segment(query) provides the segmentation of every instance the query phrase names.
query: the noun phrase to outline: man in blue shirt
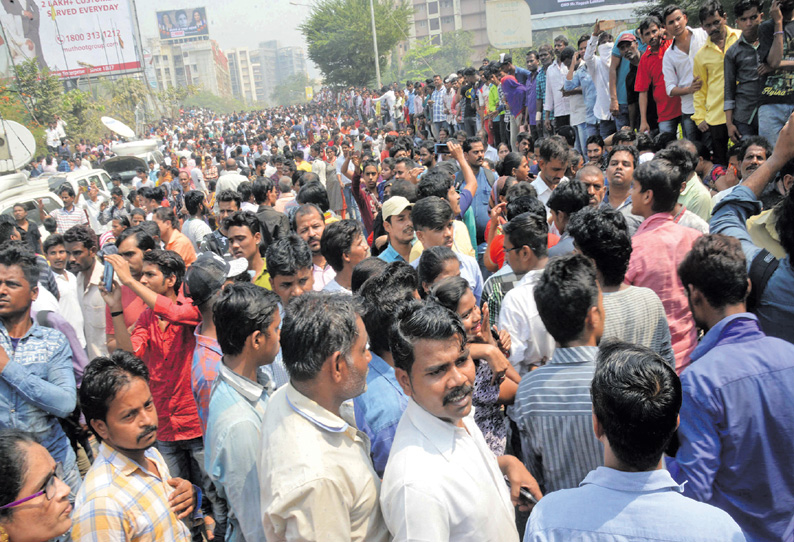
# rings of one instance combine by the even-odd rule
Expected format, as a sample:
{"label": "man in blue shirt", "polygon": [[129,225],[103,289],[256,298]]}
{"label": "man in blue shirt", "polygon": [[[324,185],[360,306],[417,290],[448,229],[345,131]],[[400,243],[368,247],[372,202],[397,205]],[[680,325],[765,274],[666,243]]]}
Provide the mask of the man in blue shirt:
{"label": "man in blue shirt", "polygon": [[680,448],[669,468],[678,481],[686,483],[683,494],[723,509],[739,523],[749,540],[781,540],[794,511],[794,472],[791,468],[791,454],[794,447],[794,424],[788,413],[794,402],[794,345],[781,339],[766,336],[760,328],[758,318],[746,310],[745,300],[749,289],[747,270],[740,240],[720,234],[712,234],[699,238],[679,267],[678,274],[686,290],[691,310],[698,327],[708,330],[691,356],[692,363],[682,374],[683,401],[679,431]]}
{"label": "man in blue shirt", "polygon": [[[788,122],[780,133],[773,154],[763,162],[758,153],[741,151],[739,156],[746,156],[742,167],[743,171],[751,173],[714,207],[710,224],[710,233],[722,233],[739,239],[746,258],[748,272],[762,249],[754,244],[746,225],[747,219],[761,211],[760,198],[768,184],[778,173],[788,161],[794,159],[794,123]],[[762,292],[754,295],[756,302],[754,312],[758,317],[761,329],[768,335],[781,338],[794,343],[794,271],[791,264],[791,255],[794,250],[794,198],[790,191],[776,213],[776,229],[786,256],[780,260],[776,268],[766,267],[771,273]],[[760,291],[762,286],[755,281],[751,291]],[[760,258],[767,256],[772,260],[771,255],[764,253]]]}
{"label": "man in blue shirt", "polygon": [[523,542],[542,542],[556,540],[602,541],[609,540],[658,541],[723,541],[740,542],[746,540],[738,525],[724,512],[712,506],[696,502],[682,495],[684,490],[663,467],[662,454],[676,431],[682,399],[681,384],[673,369],[657,354],[646,347],[618,342],[601,345],[591,386],[593,428],[597,438],[604,444],[604,466],[590,472],[578,488],[561,490],[546,495],[532,511]]}
{"label": "man in blue shirt", "polygon": [[393,359],[389,346],[389,331],[402,305],[416,297],[418,280],[416,271],[406,263],[396,262],[390,264],[379,274],[366,281],[359,292],[363,302],[362,319],[367,330],[372,357],[367,375],[367,388],[365,393],[353,399],[357,426],[370,437],[371,444],[371,455],[376,473],[382,478],[386,466],[397,426],[408,403],[408,399],[396,378]]}
{"label": "man in blue shirt", "polygon": [[414,240],[413,226],[411,220],[411,215],[412,204],[405,198],[401,196],[392,196],[382,205],[382,216],[384,229],[387,233],[389,241],[388,247],[377,256],[388,263],[396,261],[408,262],[409,257]]}
{"label": "man in blue shirt", "polygon": [[238,283],[227,286],[214,306],[214,319],[216,323],[219,343],[224,354],[210,399],[208,420],[204,439],[206,451],[204,466],[219,493],[229,504],[228,525],[224,540],[235,542],[265,540],[261,516],[259,480],[257,464],[261,427],[268,397],[267,389],[257,381],[258,368],[273,362],[280,348],[280,317],[278,307],[279,298],[273,292],[250,283]]}
{"label": "man in blue shirt", "polygon": [[35,255],[23,244],[11,242],[4,245],[0,252],[0,428],[16,428],[33,433],[56,461],[62,463],[65,476],[63,481],[71,487],[73,499],[81,483],[74,450],[56,418],[66,418],[74,411],[76,403],[76,389],[71,349],[65,335],[54,329],[41,327],[31,319],[31,306],[37,295],[39,271]]}
{"label": "man in blue shirt", "polygon": [[[462,148],[465,158],[476,178],[477,182],[471,205],[476,228],[476,249],[478,262],[482,262],[482,254],[486,248],[485,237],[485,231],[490,219],[490,198],[493,184],[496,180],[495,174],[483,166],[485,146],[479,137],[470,137],[463,143]],[[456,184],[462,184],[465,179],[463,170],[456,175]]]}

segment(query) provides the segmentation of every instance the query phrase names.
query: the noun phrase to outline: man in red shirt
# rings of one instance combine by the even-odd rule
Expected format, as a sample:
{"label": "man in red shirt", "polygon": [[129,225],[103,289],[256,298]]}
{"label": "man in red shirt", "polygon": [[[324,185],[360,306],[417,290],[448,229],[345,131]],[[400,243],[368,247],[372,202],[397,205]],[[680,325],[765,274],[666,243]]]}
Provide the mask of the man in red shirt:
{"label": "man in red shirt", "polygon": [[[150,374],[150,387],[158,417],[157,447],[164,459],[172,476],[186,479],[203,488],[206,494],[211,484],[204,470],[204,451],[201,426],[191,384],[192,360],[196,342],[194,332],[196,326],[201,323],[201,312],[183,294],[180,288],[185,272],[185,264],[180,256],[172,251],[158,249],[144,252],[140,281],[133,277],[128,263],[121,255],[106,255],[105,260],[113,266],[117,280],[110,293],[100,287],[113,319],[117,347],[132,353],[144,360]],[[129,287],[147,306],[138,319],[131,334],[125,325],[120,284]]]}
{"label": "man in red shirt", "polygon": [[653,95],[656,105],[660,132],[676,133],[682,114],[680,96],[667,96],[665,80],[663,73],[663,57],[673,40],[663,40],[663,27],[661,21],[655,16],[647,16],[639,26],[640,33],[647,48],[640,61],[637,71],[635,83],[635,91],[639,93],[639,106],[641,118],[640,131],[645,132],[650,131],[647,112],[648,106],[648,89],[653,86]]}
{"label": "man in red shirt", "polygon": [[701,233],[694,229],[675,223],[672,213],[688,172],[664,159],[654,159],[641,165],[635,170],[631,194],[632,213],[643,217],[643,221],[632,238],[632,251],[624,282],[630,285],[647,287],[654,291],[662,301],[670,330],[671,339],[676,365],[675,369],[679,374],[690,362],[690,356],[697,343],[697,329],[689,307],[687,295],[676,270]]}

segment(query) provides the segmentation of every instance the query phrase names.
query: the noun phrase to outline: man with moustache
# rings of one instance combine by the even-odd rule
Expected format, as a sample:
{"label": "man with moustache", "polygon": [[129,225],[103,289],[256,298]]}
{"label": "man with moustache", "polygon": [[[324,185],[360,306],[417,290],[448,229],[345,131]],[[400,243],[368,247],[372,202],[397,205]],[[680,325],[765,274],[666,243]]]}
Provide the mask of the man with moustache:
{"label": "man with moustache", "polygon": [[632,213],[632,203],[630,191],[632,186],[634,170],[638,165],[638,152],[634,146],[619,145],[612,148],[607,158],[607,166],[606,175],[608,186],[600,207],[614,209],[624,215],[629,228],[630,235],[634,235],[643,219],[641,216]]}
{"label": "man with moustache", "polygon": [[335,278],[336,273],[326,260],[321,251],[321,240],[325,227],[325,218],[320,208],[313,204],[305,204],[298,207],[293,218],[293,230],[308,244],[312,254],[312,271],[314,279],[313,289],[318,292]]}
{"label": "man with moustache", "polygon": [[472,412],[472,394],[474,389],[475,365],[466,346],[465,332],[461,322],[454,314],[435,303],[414,302],[401,309],[391,330],[389,341],[397,379],[409,399],[408,405],[398,426],[385,471],[380,501],[386,523],[395,540],[517,541],[519,537],[516,527],[514,505],[530,503],[521,500],[520,488],[527,488],[536,500],[542,497],[536,482],[518,459],[511,456],[495,457],[488,447],[480,430],[474,422]]}
{"label": "man with moustache", "polygon": [[100,442],[97,458],[89,470],[75,502],[72,537],[77,542],[95,542],[111,540],[185,542],[191,539],[188,523],[193,510],[201,500],[201,491],[186,480],[172,476],[163,458],[155,447],[158,427],[158,416],[149,386],[149,373],[142,360],[127,352],[117,350],[109,357],[99,357],[93,360],[86,369],[80,392],[80,401],[87,423]]}
{"label": "man with moustache", "polygon": [[396,261],[408,262],[414,238],[414,231],[411,216],[412,204],[402,196],[393,196],[384,203],[382,209],[383,225],[388,235],[389,243],[386,249],[377,256],[388,263]]}

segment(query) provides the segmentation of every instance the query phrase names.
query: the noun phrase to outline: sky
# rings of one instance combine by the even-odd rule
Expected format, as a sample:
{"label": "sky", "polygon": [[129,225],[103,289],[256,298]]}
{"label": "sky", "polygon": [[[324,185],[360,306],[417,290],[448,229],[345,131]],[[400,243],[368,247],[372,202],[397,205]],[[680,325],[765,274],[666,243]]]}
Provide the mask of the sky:
{"label": "sky", "polygon": [[[223,2],[194,0],[135,0],[144,47],[148,37],[158,37],[156,11],[170,10],[197,7],[206,7],[210,38],[216,40],[223,51],[238,47],[256,48],[260,41],[278,40],[281,46],[301,46],[306,54],[307,46],[298,26],[310,11],[309,7],[292,5],[290,1],[310,6],[313,0],[224,0]],[[319,70],[306,58],[310,78],[320,78]]]}

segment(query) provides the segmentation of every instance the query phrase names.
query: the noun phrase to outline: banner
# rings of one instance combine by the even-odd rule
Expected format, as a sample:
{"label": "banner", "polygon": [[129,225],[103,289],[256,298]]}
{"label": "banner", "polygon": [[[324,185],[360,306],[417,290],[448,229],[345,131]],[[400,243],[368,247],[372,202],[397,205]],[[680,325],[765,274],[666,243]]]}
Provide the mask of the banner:
{"label": "banner", "polygon": [[206,15],[206,11],[204,7],[192,8],[157,12],[157,20],[159,31],[160,39],[171,39],[186,38],[209,35]]}
{"label": "banner", "polygon": [[624,0],[525,0],[531,10],[532,15],[535,16],[548,13],[577,10],[612,5],[624,5],[630,3]]}
{"label": "banner", "polygon": [[485,3],[486,9],[487,34],[490,44],[497,49],[529,48],[532,44],[532,14],[525,0],[490,0]]}
{"label": "banner", "polygon": [[128,0],[1,0],[0,15],[3,31],[0,41],[0,74],[5,77],[14,77],[11,59],[16,63],[35,58],[42,69],[46,67],[54,74],[64,78],[72,78],[88,74],[104,74],[140,69],[141,65],[136,52],[131,15]]}

